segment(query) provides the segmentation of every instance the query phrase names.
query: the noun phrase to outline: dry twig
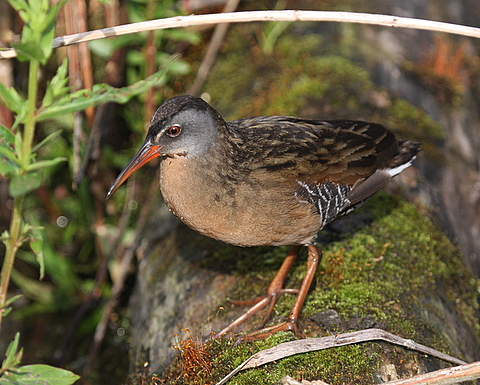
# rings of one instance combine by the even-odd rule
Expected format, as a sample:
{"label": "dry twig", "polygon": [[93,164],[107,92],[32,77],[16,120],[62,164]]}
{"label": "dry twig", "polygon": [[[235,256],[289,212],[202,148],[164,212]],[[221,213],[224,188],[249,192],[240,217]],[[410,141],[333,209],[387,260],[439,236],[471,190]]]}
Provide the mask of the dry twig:
{"label": "dry twig", "polygon": [[[224,23],[235,23],[261,21],[292,21],[341,22],[376,25],[400,28],[410,28],[440,32],[480,38],[480,28],[421,19],[376,14],[326,11],[314,11],[282,10],[280,11],[253,11],[199,15],[181,16],[134,23],[55,38],[53,44],[53,48],[95,40],[145,31]],[[16,52],[13,48],[0,52],[0,59],[8,59],[16,56]]]}
{"label": "dry twig", "polygon": [[296,340],[280,344],[272,348],[261,351],[252,356],[235,369],[215,385],[221,385],[225,383],[232,377],[239,372],[246,369],[253,368],[287,357],[297,354],[320,350],[357,343],[377,340],[381,340],[436,357],[449,362],[462,365],[467,363],[463,361],[426,346],[417,343],[411,340],[397,336],[380,329],[368,329],[359,331],[326,337]]}

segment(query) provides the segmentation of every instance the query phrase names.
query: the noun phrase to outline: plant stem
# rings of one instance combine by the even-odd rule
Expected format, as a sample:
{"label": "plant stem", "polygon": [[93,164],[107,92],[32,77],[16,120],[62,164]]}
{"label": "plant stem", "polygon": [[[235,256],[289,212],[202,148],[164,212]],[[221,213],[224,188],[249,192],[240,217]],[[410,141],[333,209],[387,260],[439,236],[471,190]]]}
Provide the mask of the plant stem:
{"label": "plant stem", "polygon": [[21,222],[21,215],[24,197],[23,195],[14,199],[14,206],[11,219],[9,236],[7,241],[5,242],[6,246],[6,252],[3,263],[0,279],[0,329],[3,316],[3,307],[5,304],[7,297],[7,293],[16,253],[21,242],[20,238]]}
{"label": "plant stem", "polygon": [[31,149],[33,141],[35,129],[35,116],[37,96],[37,75],[39,67],[39,62],[33,59],[30,63],[29,73],[28,96],[28,101],[27,99],[28,107],[25,122],[21,158],[22,164],[25,168],[30,163],[31,157]]}
{"label": "plant stem", "polygon": [[[3,316],[3,308],[7,298],[8,288],[17,250],[22,243],[21,228],[24,194],[14,198],[14,207],[12,213],[8,238],[5,242],[6,246],[6,252],[0,276],[0,329]],[[30,63],[29,73],[28,98],[27,102],[28,106],[25,121],[23,134],[21,151],[17,149],[24,173],[26,168],[32,159],[31,155],[31,151],[35,130],[35,116],[37,96],[37,75],[39,67],[39,62],[33,59]]]}

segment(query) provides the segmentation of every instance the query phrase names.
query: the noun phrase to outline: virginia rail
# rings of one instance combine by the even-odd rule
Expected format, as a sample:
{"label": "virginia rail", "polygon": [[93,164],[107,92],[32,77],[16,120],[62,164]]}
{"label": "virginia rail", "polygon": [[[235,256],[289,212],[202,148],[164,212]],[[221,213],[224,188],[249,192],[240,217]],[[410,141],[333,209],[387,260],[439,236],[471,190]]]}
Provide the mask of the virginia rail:
{"label": "virginia rail", "polygon": [[[269,287],[265,296],[248,302],[254,304],[249,310],[217,335],[225,334],[267,305],[269,309],[261,327],[265,327],[280,293],[297,292],[297,298],[287,321],[252,334],[251,338],[261,338],[279,330],[291,330],[297,334],[297,320],[322,254],[315,244],[316,234],[328,223],[340,216],[350,212],[387,184],[391,178],[409,166],[419,150],[419,143],[411,141],[398,141],[392,133],[379,124],[346,120],[309,120],[286,116],[272,116],[252,117],[226,122],[217,111],[200,98],[184,95],[174,97],[163,104],[154,114],[144,144],[130,162],[119,175],[108,192],[107,198],[134,172],[153,158],[161,156],[160,175],[160,187],[165,201],[172,212],[187,225],[204,235],[235,245],[244,246],[273,245],[289,245],[293,246]],[[299,290],[283,289],[283,283],[302,244],[308,247],[307,272]]]}

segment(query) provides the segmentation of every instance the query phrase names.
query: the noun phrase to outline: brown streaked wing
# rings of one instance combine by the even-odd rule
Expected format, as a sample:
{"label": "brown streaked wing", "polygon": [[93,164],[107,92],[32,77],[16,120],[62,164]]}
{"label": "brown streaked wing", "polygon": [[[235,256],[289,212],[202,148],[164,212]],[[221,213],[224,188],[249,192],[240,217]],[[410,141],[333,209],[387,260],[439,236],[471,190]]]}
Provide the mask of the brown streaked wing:
{"label": "brown streaked wing", "polygon": [[[331,121],[305,120],[297,118],[275,116],[271,117],[247,118],[232,122],[239,135],[249,146],[243,160],[250,163],[249,167],[251,171],[261,168],[267,171],[275,171],[291,178],[293,172],[295,178],[310,183],[320,183],[327,179],[339,184],[344,184],[352,186],[360,180],[364,180],[374,173],[376,169],[383,167],[396,151],[396,140],[393,134],[380,125],[354,121]],[[249,160],[245,159],[254,152],[255,156]]]}

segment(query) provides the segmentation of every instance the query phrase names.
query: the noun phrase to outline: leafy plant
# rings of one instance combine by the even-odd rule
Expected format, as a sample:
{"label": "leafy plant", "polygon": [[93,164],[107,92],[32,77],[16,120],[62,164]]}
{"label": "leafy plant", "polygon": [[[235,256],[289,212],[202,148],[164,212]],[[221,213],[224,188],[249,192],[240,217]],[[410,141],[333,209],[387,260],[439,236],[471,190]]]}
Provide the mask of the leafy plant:
{"label": "leafy plant", "polygon": [[[44,228],[35,223],[28,223],[25,214],[25,199],[29,193],[39,188],[50,171],[67,160],[67,156],[56,156],[44,159],[40,150],[57,142],[61,134],[61,130],[54,131],[46,136],[35,145],[34,138],[37,131],[37,123],[107,102],[125,103],[135,96],[144,92],[153,86],[165,84],[168,78],[168,73],[176,69],[172,64],[175,59],[169,56],[161,70],[130,86],[118,89],[105,84],[97,84],[90,90],[80,90],[72,93],[68,85],[67,66],[66,59],[58,68],[54,77],[47,83],[43,99],[38,101],[38,84],[37,75],[41,65],[45,65],[51,55],[56,15],[61,7],[68,0],[62,0],[55,5],[51,4],[49,0],[8,0],[24,22],[21,40],[15,44],[18,60],[28,62],[28,91],[26,97],[13,88],[8,88],[0,83],[0,100],[16,115],[12,127],[8,128],[0,124],[0,173],[9,180],[9,194],[13,200],[13,207],[9,229],[3,232],[0,239],[6,246],[0,280],[0,326],[3,317],[10,312],[12,302],[20,296],[7,299],[8,287],[12,279],[32,296],[36,296],[47,302],[55,302],[47,286],[24,276],[14,269],[14,261],[19,256],[29,263],[35,262],[39,267],[40,279],[44,276],[49,261],[56,258],[53,250],[44,243]],[[61,385],[72,384],[79,377],[68,371],[46,365],[31,365],[21,366],[22,350],[19,346],[19,333],[8,348],[0,370],[0,378],[15,384],[25,384],[38,382]],[[58,262],[54,279],[64,280],[69,266]],[[25,251],[24,245],[28,245],[31,252]],[[48,252],[48,258],[44,258],[44,251]],[[67,280],[70,285],[72,280]]]}
{"label": "leafy plant", "polygon": [[[262,24],[262,30],[259,36],[258,40],[263,53],[268,56],[273,54],[274,48],[277,41],[280,36],[287,30],[291,23],[286,21],[271,21]],[[283,1],[278,1],[275,7],[276,10],[286,9],[286,1],[282,0]]]}
{"label": "leafy plant", "polygon": [[5,358],[0,369],[0,377],[6,380],[10,384],[31,384],[46,383],[50,385],[65,385],[72,384],[81,377],[66,370],[53,367],[46,365],[37,364],[33,365],[27,365],[19,367],[23,353],[23,349],[19,348],[19,333],[17,333],[14,339],[8,347]]}

